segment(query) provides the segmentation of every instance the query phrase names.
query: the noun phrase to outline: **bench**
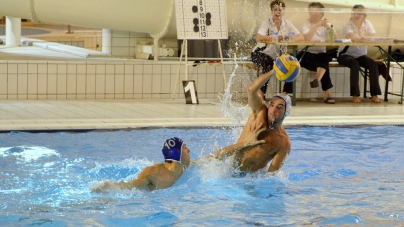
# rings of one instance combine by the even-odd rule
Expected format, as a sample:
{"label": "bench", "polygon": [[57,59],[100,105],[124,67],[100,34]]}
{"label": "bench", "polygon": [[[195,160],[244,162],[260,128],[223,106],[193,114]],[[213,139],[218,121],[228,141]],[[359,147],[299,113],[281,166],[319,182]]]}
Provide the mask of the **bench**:
{"label": "bench", "polygon": [[[363,98],[366,98],[366,92],[370,92],[367,90],[366,89],[368,81],[368,70],[363,68],[360,68],[360,72],[365,80],[364,79],[363,90]],[[403,74],[403,78],[401,86],[401,91],[400,93],[396,93],[385,91],[386,93],[391,95],[400,96],[400,101],[399,99],[398,103],[401,104],[403,103],[404,89],[404,72]],[[345,67],[347,66],[341,65],[336,61],[332,61],[329,65],[330,68],[337,67]],[[376,63],[386,63],[385,60],[381,59],[375,59]],[[390,62],[390,68],[397,64],[394,62]],[[386,76],[382,76],[386,79],[386,83],[387,83],[392,80],[390,78],[389,80],[385,77],[388,75],[384,75]],[[389,72],[389,77],[391,78],[390,74]]]}
{"label": "bench", "polygon": [[[360,70],[360,72],[364,79],[363,96],[363,98],[367,98],[367,92],[370,92],[365,88],[367,88],[368,76],[368,70],[361,67]],[[333,61],[329,63],[329,68],[337,68],[342,67],[347,68],[347,66],[339,64],[338,62],[334,61]]]}

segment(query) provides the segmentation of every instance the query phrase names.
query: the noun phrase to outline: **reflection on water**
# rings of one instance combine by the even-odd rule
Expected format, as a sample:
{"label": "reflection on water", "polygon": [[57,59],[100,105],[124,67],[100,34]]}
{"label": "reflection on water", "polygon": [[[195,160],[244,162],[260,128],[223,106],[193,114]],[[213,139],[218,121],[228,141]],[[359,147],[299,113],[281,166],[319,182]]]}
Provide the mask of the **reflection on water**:
{"label": "reflection on water", "polygon": [[[162,161],[161,145],[163,138],[177,136],[185,140],[191,151],[191,158],[195,159],[231,142],[232,130],[211,128],[187,129],[156,129],[75,133],[0,133],[0,226],[32,225],[49,226],[134,226],[163,226],[168,225],[191,226],[222,225],[236,226],[261,225],[265,226],[288,225],[349,225],[354,223],[389,225],[403,225],[404,219],[402,176],[403,157],[400,138],[404,131],[404,127],[381,127],[348,128],[314,127],[288,129],[292,141],[292,151],[280,173],[272,176],[263,171],[239,177],[229,166],[228,161],[203,161],[191,166],[181,179],[172,188],[150,192],[138,191],[116,191],[106,194],[94,194],[90,192],[91,186],[105,179],[116,181],[133,179],[146,166]],[[379,138],[387,133],[389,137]]]}

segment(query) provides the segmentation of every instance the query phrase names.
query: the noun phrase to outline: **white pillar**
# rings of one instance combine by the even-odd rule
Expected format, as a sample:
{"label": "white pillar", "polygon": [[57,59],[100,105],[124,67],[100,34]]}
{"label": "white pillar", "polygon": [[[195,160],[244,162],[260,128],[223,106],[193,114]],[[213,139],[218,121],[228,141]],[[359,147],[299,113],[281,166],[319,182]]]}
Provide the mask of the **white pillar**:
{"label": "white pillar", "polygon": [[159,40],[158,38],[154,38],[154,61],[158,61],[159,55]]}
{"label": "white pillar", "polygon": [[6,46],[20,46],[21,44],[21,18],[7,17],[6,18],[6,32],[5,30],[6,38]]}
{"label": "white pillar", "polygon": [[102,29],[102,52],[104,53],[111,54],[112,52],[112,46],[111,48],[112,42],[112,33],[110,29]]}

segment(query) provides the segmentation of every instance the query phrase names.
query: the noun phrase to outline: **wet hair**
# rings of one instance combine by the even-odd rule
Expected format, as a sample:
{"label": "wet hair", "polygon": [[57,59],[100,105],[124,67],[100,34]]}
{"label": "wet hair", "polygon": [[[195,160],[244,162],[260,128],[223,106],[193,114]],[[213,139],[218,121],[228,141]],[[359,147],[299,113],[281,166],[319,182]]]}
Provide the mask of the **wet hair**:
{"label": "wet hair", "polygon": [[311,2],[308,6],[308,8],[314,7],[321,8],[325,8],[323,4],[319,2]]}
{"label": "wet hair", "polygon": [[283,0],[274,0],[270,3],[270,7],[272,11],[273,9],[276,5],[281,6],[283,7],[281,8],[285,8],[286,6]]}

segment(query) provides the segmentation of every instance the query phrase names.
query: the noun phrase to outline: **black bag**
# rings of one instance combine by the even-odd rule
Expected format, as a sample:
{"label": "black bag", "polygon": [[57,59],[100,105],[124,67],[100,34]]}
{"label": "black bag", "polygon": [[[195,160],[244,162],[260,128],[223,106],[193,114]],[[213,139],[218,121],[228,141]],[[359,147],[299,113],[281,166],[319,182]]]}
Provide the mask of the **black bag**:
{"label": "black bag", "polygon": [[271,57],[266,54],[261,52],[263,50],[267,47],[265,46],[261,47],[257,47],[251,54],[251,61],[255,64],[260,68],[261,68],[261,73],[265,73],[269,72],[272,68],[274,63],[272,62],[274,61]]}
{"label": "black bag", "polygon": [[404,54],[398,49],[397,49],[393,51],[392,56],[396,61],[404,61]]}
{"label": "black bag", "polygon": [[[251,61],[255,64],[259,66],[263,65],[263,62],[265,62],[269,56],[260,52],[262,51],[268,46],[266,45],[265,45],[261,47],[256,47],[251,53]],[[267,31],[267,35],[269,36],[269,28]]]}
{"label": "black bag", "polygon": [[378,68],[379,74],[380,75],[385,79],[388,81],[392,81],[392,79],[389,74],[387,78],[387,67],[385,63],[383,62],[378,62],[380,61],[376,62],[378,64]]}
{"label": "black bag", "polygon": [[259,65],[261,65],[262,60],[265,54],[264,54],[260,51],[263,51],[266,47],[266,45],[262,47],[259,47],[255,48],[255,50],[251,52],[251,60],[254,64]]}
{"label": "black bag", "polygon": [[327,50],[326,53],[332,58],[337,58],[338,48],[334,48]]}

